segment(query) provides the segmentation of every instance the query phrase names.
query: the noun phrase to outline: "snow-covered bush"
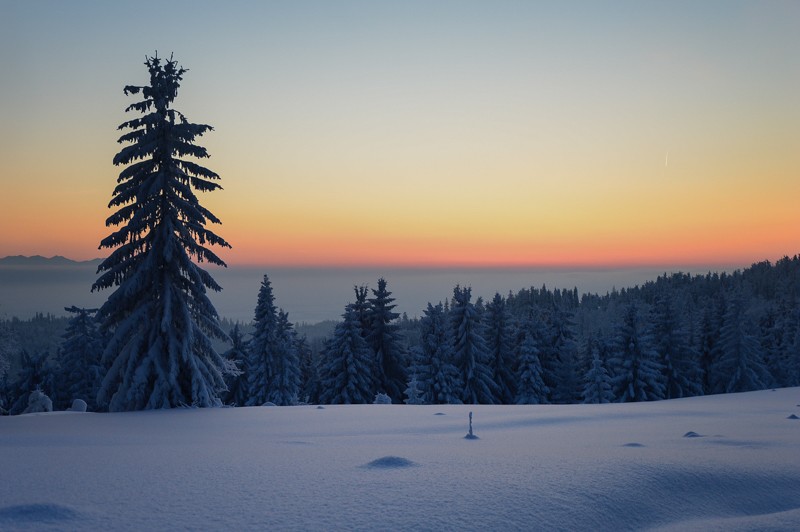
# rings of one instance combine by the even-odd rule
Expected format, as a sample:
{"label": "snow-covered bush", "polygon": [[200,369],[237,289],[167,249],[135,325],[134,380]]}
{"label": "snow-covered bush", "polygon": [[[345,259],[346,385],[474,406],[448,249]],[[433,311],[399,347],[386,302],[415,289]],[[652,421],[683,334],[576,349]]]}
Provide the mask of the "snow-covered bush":
{"label": "snow-covered bush", "polygon": [[377,393],[373,402],[373,404],[392,404],[392,400],[391,399],[387,394],[383,393]]}
{"label": "snow-covered bush", "polygon": [[28,406],[23,412],[24,414],[46,412],[52,412],[53,409],[51,400],[45,393],[38,389],[31,392],[28,401]]}

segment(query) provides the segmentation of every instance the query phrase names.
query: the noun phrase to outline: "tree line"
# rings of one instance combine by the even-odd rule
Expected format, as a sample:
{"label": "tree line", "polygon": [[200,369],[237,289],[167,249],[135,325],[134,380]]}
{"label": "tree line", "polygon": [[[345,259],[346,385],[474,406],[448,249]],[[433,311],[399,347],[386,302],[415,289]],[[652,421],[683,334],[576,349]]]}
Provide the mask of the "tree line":
{"label": "tree line", "polygon": [[[314,349],[276,305],[269,277],[265,275],[259,290],[252,324],[235,324],[229,332],[230,346],[222,355],[232,369],[220,394],[222,403],[233,406],[372,403],[383,396],[393,403],[567,404],[646,401],[800,385],[800,260],[797,256],[772,263],[764,262],[731,274],[665,275],[636,288],[579,296],[576,289],[527,288],[486,301],[472,298],[470,287],[455,286],[451,299],[427,305],[419,318],[399,317],[387,281],[379,278],[376,289],[354,286],[354,301],[346,305],[342,317],[320,348]],[[22,413],[28,393],[38,388],[52,397],[55,409],[66,409],[74,398],[83,398],[94,411],[104,409],[96,397],[108,368],[102,362],[103,344],[109,340],[96,318],[97,310],[73,308],[55,360],[26,353],[15,380],[6,371],[2,383],[3,408],[10,413]]]}

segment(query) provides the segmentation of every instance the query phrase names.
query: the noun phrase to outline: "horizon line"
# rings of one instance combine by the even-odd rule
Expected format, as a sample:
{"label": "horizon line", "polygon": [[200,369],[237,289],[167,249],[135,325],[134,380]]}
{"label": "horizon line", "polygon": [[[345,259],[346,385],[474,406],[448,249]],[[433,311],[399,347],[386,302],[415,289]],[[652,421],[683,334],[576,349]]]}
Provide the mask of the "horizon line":
{"label": "horizon line", "polygon": [[[654,261],[607,262],[590,263],[586,262],[562,263],[524,263],[458,262],[446,263],[438,262],[398,263],[378,262],[370,263],[340,262],[318,263],[293,263],[244,261],[228,263],[225,267],[213,265],[203,262],[199,266],[212,270],[223,270],[227,268],[242,268],[253,269],[258,268],[287,270],[291,269],[306,270],[373,270],[377,269],[435,271],[459,270],[466,271],[476,270],[539,271],[602,271],[625,270],[664,270],[664,273],[678,273],[690,270],[694,272],[701,270],[710,272],[719,271],[730,271],[746,268],[758,263],[767,262],[774,264],[780,259],[794,257],[785,253],[781,258],[776,260],[764,259],[752,261],[743,260],[739,261],[725,260],[717,262],[699,261]],[[0,262],[9,259],[25,259],[66,260],[77,264],[104,261],[104,257],[79,260],[56,254],[49,257],[41,254],[29,255],[18,254],[0,257]]]}

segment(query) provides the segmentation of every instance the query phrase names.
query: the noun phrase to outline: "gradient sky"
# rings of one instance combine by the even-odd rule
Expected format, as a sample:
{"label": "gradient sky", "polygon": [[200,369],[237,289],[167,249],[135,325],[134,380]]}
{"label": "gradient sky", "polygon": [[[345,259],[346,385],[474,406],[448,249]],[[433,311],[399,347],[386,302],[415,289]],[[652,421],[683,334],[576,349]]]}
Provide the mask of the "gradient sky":
{"label": "gradient sky", "polygon": [[297,265],[633,265],[746,264],[800,252],[800,2],[675,1],[589,2],[486,1],[321,2],[84,1],[0,0],[0,255],[64,255],[78,260],[104,256],[97,244],[110,230],[103,225],[119,169],[111,164],[125,107],[134,100],[121,92],[125,84],[146,84],[145,54],[172,52],[188,71],[175,104],[191,121],[210,124],[216,129],[200,140],[212,155],[206,165],[221,175],[224,191],[203,195],[202,202],[224,221],[216,231],[235,247],[221,254],[229,264]]}

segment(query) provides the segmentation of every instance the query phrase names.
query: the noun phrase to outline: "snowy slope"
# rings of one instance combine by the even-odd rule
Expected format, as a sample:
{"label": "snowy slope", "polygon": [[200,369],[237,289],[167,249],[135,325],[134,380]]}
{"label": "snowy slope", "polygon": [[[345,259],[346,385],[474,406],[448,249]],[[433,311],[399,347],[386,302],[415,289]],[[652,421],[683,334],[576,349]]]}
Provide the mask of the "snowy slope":
{"label": "snowy slope", "polygon": [[[0,418],[0,530],[101,530],[191,529],[296,530],[371,529],[610,530],[660,528],[678,530],[800,530],[800,420],[787,417],[800,414],[800,388],[637,404],[546,406],[406,406],[394,405],[270,407],[159,411],[113,414],[52,413]],[[473,410],[476,440],[465,440],[468,411]],[[690,430],[700,437],[684,437]]]}

